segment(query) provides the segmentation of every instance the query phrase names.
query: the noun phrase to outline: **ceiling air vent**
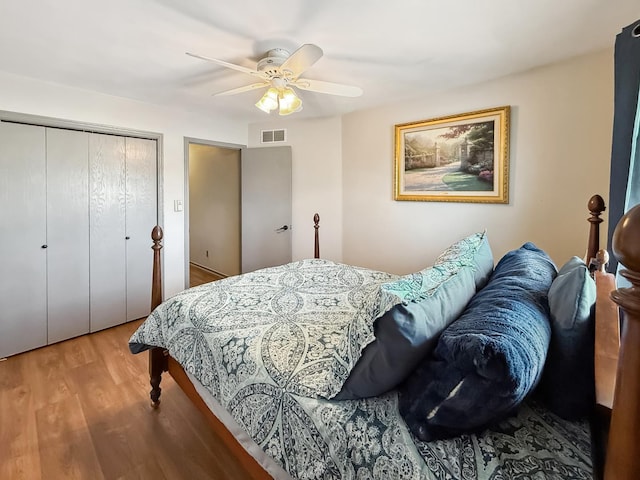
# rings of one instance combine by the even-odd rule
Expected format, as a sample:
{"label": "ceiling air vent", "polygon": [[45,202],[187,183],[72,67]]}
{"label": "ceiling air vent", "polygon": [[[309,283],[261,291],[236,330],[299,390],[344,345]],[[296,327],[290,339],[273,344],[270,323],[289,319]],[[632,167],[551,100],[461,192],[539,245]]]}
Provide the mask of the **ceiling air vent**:
{"label": "ceiling air vent", "polygon": [[286,129],[280,129],[278,130],[261,130],[261,143],[269,143],[286,142]]}

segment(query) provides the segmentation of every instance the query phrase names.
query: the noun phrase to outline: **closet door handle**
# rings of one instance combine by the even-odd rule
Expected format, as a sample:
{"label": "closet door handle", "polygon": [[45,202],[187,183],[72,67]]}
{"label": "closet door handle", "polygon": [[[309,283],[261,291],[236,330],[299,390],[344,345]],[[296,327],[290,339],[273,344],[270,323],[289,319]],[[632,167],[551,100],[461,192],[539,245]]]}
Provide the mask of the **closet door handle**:
{"label": "closet door handle", "polygon": [[49,248],[48,247],[48,245],[45,244],[40,247],[43,249]]}
{"label": "closet door handle", "polygon": [[125,240],[129,240],[130,238],[131,237],[127,236],[126,235]]}

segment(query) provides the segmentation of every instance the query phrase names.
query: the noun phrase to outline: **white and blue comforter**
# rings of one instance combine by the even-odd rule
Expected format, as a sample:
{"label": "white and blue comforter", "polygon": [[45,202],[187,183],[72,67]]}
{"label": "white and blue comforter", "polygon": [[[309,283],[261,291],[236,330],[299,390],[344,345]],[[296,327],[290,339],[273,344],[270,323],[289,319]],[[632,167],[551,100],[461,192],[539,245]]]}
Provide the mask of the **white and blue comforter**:
{"label": "white and blue comforter", "polygon": [[480,435],[471,435],[443,441],[425,443],[415,442],[398,411],[396,392],[363,400],[334,401],[326,399],[337,394],[364,347],[373,340],[373,320],[401,300],[379,288],[381,284],[398,277],[390,274],[316,259],[305,260],[221,280],[184,291],[160,305],[131,337],[130,347],[134,354],[153,346],[165,348],[185,369],[202,383],[260,447],[295,479],[421,479],[532,478],[591,478],[588,435],[584,424],[566,424],[534,404],[523,406],[517,416]]}

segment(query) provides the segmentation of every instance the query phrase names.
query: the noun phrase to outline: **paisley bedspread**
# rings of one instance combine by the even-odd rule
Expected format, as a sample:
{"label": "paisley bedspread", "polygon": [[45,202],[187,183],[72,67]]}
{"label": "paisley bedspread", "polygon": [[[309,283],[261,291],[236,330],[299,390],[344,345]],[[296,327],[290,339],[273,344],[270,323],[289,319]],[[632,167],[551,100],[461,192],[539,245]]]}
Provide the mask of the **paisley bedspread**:
{"label": "paisley bedspread", "polygon": [[130,348],[135,354],[152,346],[163,347],[213,395],[259,446],[295,479],[424,479],[591,478],[587,427],[579,423],[566,424],[535,404],[521,408],[517,417],[507,420],[491,431],[444,441],[425,443],[415,442],[399,414],[396,393],[362,400],[338,401],[327,400],[338,392],[363,349],[373,338],[373,320],[400,301],[396,296],[385,294],[379,285],[397,277],[391,274],[315,259],[261,270],[207,284],[181,292],[158,307],[131,337]]}

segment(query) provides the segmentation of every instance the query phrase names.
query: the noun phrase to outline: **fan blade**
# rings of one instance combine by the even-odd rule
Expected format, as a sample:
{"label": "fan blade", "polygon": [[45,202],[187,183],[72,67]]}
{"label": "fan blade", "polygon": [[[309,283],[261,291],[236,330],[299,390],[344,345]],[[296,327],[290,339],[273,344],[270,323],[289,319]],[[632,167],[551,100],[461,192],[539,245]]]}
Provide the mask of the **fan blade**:
{"label": "fan blade", "polygon": [[289,56],[280,67],[281,70],[290,72],[292,79],[297,79],[299,75],[319,60],[323,56],[323,52],[321,48],[313,44],[304,44]]}
{"label": "fan blade", "polygon": [[256,70],[252,69],[242,66],[226,62],[221,60],[186,52],[186,54],[192,57],[200,59],[214,63],[225,67],[231,69],[245,73],[250,75],[263,77],[262,73]]}
{"label": "fan blade", "polygon": [[232,95],[265,87],[271,85],[267,82],[262,82],[258,83],[255,83],[248,85],[228,90],[220,92],[213,94],[213,96],[221,96]]}
{"label": "fan blade", "polygon": [[362,95],[363,91],[360,87],[316,80],[304,79],[299,79],[290,83],[300,89],[315,92],[350,97],[357,97]]}

